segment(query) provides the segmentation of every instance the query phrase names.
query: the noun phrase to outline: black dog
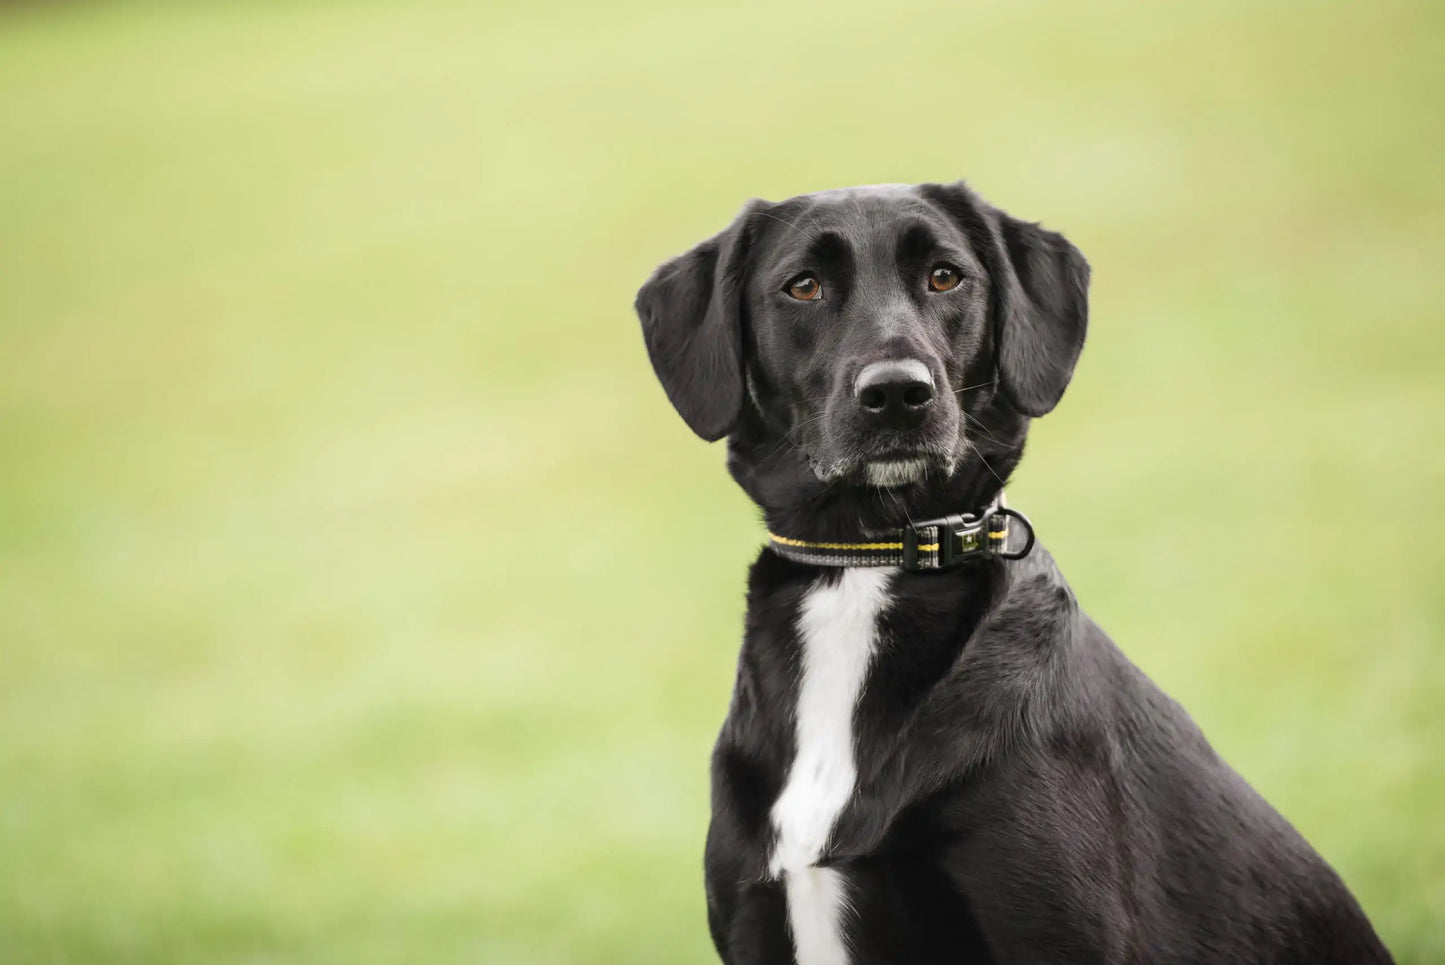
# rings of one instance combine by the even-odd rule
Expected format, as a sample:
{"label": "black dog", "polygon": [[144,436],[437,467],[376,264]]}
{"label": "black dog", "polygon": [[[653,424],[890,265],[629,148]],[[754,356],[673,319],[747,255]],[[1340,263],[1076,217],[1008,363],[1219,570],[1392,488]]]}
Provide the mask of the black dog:
{"label": "black dog", "polygon": [[763,511],[773,539],[750,571],[747,624],[732,704],[713,756],[713,817],[706,848],[707,917],[718,952],[726,963],[1311,963],[1390,962],[1364,913],[1326,862],[1214,752],[1186,713],[1153,685],[1085,614],[1023,518],[1001,504],[1001,487],[1020,459],[1029,420],[1053,409],[1069,381],[1085,337],[1089,265],[1063,236],[1004,215],[959,184],[861,187],[748,206],[727,230],[660,267],[636,300],[651,361],[672,404],[701,438],[728,438],[729,472]]}

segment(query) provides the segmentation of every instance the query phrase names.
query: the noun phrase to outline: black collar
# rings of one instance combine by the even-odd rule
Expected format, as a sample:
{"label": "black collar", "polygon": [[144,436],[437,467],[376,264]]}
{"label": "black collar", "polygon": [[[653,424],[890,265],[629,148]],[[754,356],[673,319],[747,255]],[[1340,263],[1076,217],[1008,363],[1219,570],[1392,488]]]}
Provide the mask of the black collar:
{"label": "black collar", "polygon": [[[981,510],[910,523],[904,527],[869,536],[859,542],[822,542],[801,540],[769,533],[771,550],[790,560],[811,565],[841,567],[871,567],[898,566],[910,571],[946,569],[976,558],[1018,559],[1028,555],[1035,542],[1033,529],[1025,515],[1006,507],[1002,493]],[[1021,550],[1009,551],[1010,518],[1018,520],[1026,532],[1026,539]]]}

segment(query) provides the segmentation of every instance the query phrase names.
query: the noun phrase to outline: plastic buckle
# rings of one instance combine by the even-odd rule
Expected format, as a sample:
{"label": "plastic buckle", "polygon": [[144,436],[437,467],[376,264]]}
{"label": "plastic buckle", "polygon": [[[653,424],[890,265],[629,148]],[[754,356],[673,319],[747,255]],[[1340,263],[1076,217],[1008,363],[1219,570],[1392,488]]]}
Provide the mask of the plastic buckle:
{"label": "plastic buckle", "polygon": [[[913,572],[949,568],[971,557],[987,552],[983,531],[984,521],[970,513],[910,523],[903,528],[903,569]],[[931,563],[920,560],[920,530],[933,528],[937,534],[937,561]]]}
{"label": "plastic buckle", "polygon": [[[975,557],[990,557],[1006,560],[1020,559],[1028,555],[1035,544],[1035,534],[1031,523],[1024,514],[1006,507],[999,507],[981,517],[969,513],[910,523],[902,529],[903,569],[912,572],[947,569]],[[932,528],[937,534],[937,562],[920,561],[921,530]],[[1028,538],[1018,552],[1006,552],[1009,534],[1008,518],[1017,519],[1024,527]]]}

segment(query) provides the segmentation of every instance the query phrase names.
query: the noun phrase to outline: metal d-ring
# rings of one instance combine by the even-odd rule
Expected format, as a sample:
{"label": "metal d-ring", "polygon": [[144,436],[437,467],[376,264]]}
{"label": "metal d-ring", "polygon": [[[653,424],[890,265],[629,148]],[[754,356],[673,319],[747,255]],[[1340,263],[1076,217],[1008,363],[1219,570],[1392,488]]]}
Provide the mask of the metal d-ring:
{"label": "metal d-ring", "polygon": [[1000,506],[994,510],[994,515],[1001,515],[1014,518],[1023,524],[1027,531],[1027,541],[1022,550],[1016,553],[1000,552],[994,553],[998,558],[1011,560],[1020,559],[1028,555],[1035,544],[1035,534],[1031,523],[1025,515],[1011,508]]}

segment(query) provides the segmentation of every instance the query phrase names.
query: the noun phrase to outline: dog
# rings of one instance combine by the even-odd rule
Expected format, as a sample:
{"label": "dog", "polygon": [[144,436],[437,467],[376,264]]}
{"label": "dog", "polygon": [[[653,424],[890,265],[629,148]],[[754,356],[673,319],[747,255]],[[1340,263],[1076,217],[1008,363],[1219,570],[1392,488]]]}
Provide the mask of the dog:
{"label": "dog", "polygon": [[1003,501],[1002,488],[1020,461],[1030,420],[1051,412],[1069,384],[1086,335],[1090,266],[1064,236],[1007,215],[957,183],[864,186],[747,205],[727,229],[656,269],[635,300],[647,351],[666,395],[688,426],[707,442],[726,438],[729,473],[761,510],[771,537],[748,575],[746,626],[731,703],[712,757],[712,816],[705,848],[706,915],[717,952],[727,964],[870,965],[874,963],[1380,963],[1392,960],[1361,908],[1328,863],[1214,751],[1188,715],[1139,671],[1084,612],[1025,517]]}

